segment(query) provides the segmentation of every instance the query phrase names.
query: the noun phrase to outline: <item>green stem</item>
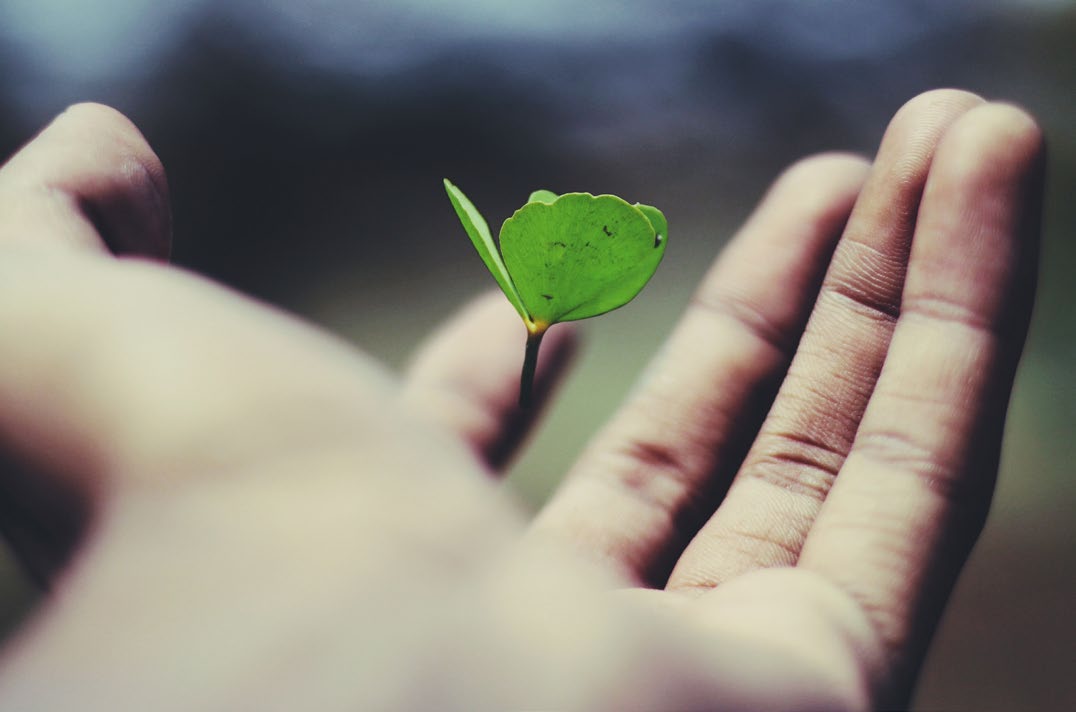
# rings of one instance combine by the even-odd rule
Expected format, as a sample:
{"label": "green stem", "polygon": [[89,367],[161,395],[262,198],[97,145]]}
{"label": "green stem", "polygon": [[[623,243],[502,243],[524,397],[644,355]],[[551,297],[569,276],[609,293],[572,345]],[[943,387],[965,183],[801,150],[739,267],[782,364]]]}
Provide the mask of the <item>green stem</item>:
{"label": "green stem", "polygon": [[545,330],[543,329],[538,331],[529,332],[526,342],[525,355],[520,383],[519,404],[520,409],[528,409],[532,406],[533,398],[533,388],[539,349]]}

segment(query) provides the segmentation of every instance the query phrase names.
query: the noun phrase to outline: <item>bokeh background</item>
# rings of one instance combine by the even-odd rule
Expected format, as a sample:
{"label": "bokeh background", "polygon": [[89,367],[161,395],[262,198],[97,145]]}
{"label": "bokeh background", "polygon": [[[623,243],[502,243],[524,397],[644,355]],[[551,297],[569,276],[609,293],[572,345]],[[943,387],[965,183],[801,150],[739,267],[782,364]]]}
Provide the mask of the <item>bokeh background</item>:
{"label": "bokeh background", "polygon": [[[1012,406],[999,489],[988,526],[963,577],[933,649],[916,698],[917,709],[1076,710],[1076,472],[1076,317],[1074,170],[1076,166],[1076,3],[1062,1],[872,0],[547,0],[536,4],[502,0],[1,0],[0,5],[0,155],[7,156],[66,105],[81,100],[103,101],[124,110],[142,129],[168,168],[174,203],[177,262],[313,319],[398,368],[426,333],[475,293],[493,285],[446,201],[440,178],[450,176],[497,225],[536,187],[614,193],[664,208],[672,233],[665,262],[639,300],[584,327],[585,350],[561,397],[507,483],[530,508],[541,504],[590,433],[608,415],[671,326],[709,262],[780,168],[811,152],[838,149],[872,153],[890,116],[905,100],[930,87],[957,86],[1020,103],[1039,116],[1051,149],[1042,279],[1036,316]],[[0,572],[0,611],[7,631],[23,617],[34,595],[8,561]]]}

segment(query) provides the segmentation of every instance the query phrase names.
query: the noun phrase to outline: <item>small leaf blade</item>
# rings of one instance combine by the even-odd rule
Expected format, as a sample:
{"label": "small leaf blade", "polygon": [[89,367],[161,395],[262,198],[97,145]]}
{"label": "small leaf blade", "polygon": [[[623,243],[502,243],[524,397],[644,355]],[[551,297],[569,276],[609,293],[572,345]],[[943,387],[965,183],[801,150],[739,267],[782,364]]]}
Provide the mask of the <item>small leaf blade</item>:
{"label": "small leaf blade", "polygon": [[483,216],[461,190],[445,177],[444,185],[450,200],[463,226],[480,257],[509,301],[525,321],[530,324],[533,320],[525,306],[505,264]]}

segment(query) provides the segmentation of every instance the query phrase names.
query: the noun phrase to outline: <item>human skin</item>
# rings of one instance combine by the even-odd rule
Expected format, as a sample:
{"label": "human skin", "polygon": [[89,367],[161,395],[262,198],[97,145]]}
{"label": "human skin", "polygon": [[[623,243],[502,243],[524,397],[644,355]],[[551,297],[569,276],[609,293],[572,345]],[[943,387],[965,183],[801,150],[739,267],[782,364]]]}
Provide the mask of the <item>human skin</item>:
{"label": "human skin", "polygon": [[[394,377],[351,346],[300,321],[165,263],[171,239],[165,171],[132,123],[105,106],[75,105],[0,169],[0,439],[4,460],[0,527],[48,594],[0,659],[0,710],[568,709],[572,710],[861,709],[903,707],[956,577],[981,529],[994,486],[1005,413],[1033,302],[1044,154],[1041,132],[1026,112],[960,91],[938,90],[914,98],[895,115],[873,161],[837,153],[807,158],[783,174],[715,264],[644,379],[587,448],[559,492],[531,523],[494,484],[534,417],[517,409],[519,319],[499,294],[480,297],[422,347],[404,378]],[[559,326],[547,336],[537,382],[538,399],[547,399],[573,348],[572,331]]]}

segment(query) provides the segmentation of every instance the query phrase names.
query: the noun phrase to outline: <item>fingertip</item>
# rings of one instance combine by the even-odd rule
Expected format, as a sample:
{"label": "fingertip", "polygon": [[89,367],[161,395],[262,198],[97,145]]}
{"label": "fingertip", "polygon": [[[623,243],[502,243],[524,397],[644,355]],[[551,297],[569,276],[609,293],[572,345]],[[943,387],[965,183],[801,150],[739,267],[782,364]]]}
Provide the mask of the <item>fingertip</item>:
{"label": "fingertip", "polygon": [[527,332],[519,316],[499,291],[490,291],[474,299],[448,320],[420,347],[408,370],[403,397],[413,409],[456,434],[471,446],[491,469],[500,470],[510,460],[540,414],[572,360],[578,344],[577,330],[570,325],[558,324],[551,328],[543,339],[535,376],[532,406],[526,409],[517,407]]}
{"label": "fingertip", "polygon": [[[827,152],[810,156],[793,163],[778,177],[764,202],[778,205],[782,211],[794,211],[797,215],[809,218],[818,226],[830,226],[836,218],[845,219],[868,177],[871,167],[869,160],[857,154],[841,152]],[[832,229],[827,227],[814,232],[831,233]]]}
{"label": "fingertip", "polygon": [[898,194],[906,194],[904,201],[918,195],[941,138],[959,117],[976,107],[985,104],[985,100],[976,94],[958,89],[936,89],[921,94],[907,101],[896,113],[885,131],[875,163],[879,168],[876,179],[879,183],[892,185]]}
{"label": "fingertip", "polygon": [[118,110],[107,105],[93,102],[82,102],[70,105],[54,120],[52,125],[62,125],[67,130],[77,134],[84,134],[92,140],[112,143],[129,158],[142,164],[155,189],[165,198],[169,193],[164,167],[142,132],[130,118]]}
{"label": "fingertip", "polygon": [[132,121],[124,114],[111,106],[94,102],[78,102],[68,106],[53,120],[52,125],[60,124],[69,122],[78,127],[92,129],[99,134],[112,134],[117,137],[137,143],[143,140],[141,133]]}
{"label": "fingertip", "polygon": [[1028,112],[1012,104],[990,103],[975,108],[956,120],[941,140],[925,191],[912,257],[917,269],[909,273],[906,302],[925,294],[952,300],[965,305],[993,331],[1006,336],[1010,355],[1017,359],[1027,328],[1035,295],[1041,222],[1046,150],[1042,129]]}
{"label": "fingertip", "polygon": [[944,136],[939,149],[939,160],[957,161],[966,172],[982,173],[980,166],[990,165],[992,175],[1006,174],[1013,170],[1027,172],[1041,167],[1046,151],[1044,134],[1038,123],[1027,111],[1013,104],[994,102],[975,107],[958,119]]}
{"label": "fingertip", "polygon": [[[427,343],[427,347],[419,351],[412,363],[410,370],[423,367],[423,361],[437,357],[437,347],[447,349],[465,343],[478,349],[499,349],[519,351],[520,361],[526,338],[526,330],[519,315],[499,290],[488,290],[473,298],[448,319]],[[562,360],[570,359],[578,347],[579,331],[574,323],[557,323],[545,333],[539,358],[539,380],[546,363],[554,367]]]}
{"label": "fingertip", "polygon": [[465,319],[489,329],[506,330],[519,328],[521,318],[514,308],[499,289],[489,289],[474,297],[462,307],[459,311],[452,315],[452,319],[458,321]]}
{"label": "fingertip", "polygon": [[783,273],[783,279],[816,281],[820,277],[853,207],[871,171],[871,161],[854,153],[827,152],[810,156],[793,163],[776,179],[756,210],[717,262],[714,273],[700,287],[700,294],[709,294],[713,287],[743,282],[744,270],[751,270],[756,274],[742,286],[746,289],[765,275]]}
{"label": "fingertip", "polygon": [[97,168],[113,182],[111,190],[100,194],[92,208],[99,212],[101,224],[97,225],[111,250],[118,254],[131,254],[167,260],[171,251],[172,231],[170,193],[165,169],[159,158],[137,126],[123,113],[107,105],[91,102],[72,104],[56,120],[69,125],[71,133],[98,144],[104,159]]}
{"label": "fingertip", "polygon": [[31,201],[45,203],[35,210],[21,209],[18,225],[7,225],[8,232],[31,233],[36,241],[63,240],[76,233],[76,242],[101,242],[113,252],[167,260],[171,247],[171,214],[167,181],[162,163],[133,122],[114,108],[94,103],[78,103],[67,108],[2,168],[0,188],[11,203]]}
{"label": "fingertip", "polygon": [[925,116],[934,115],[950,116],[953,111],[961,113],[975,107],[986,103],[985,99],[976,93],[961,89],[949,88],[939,88],[923,92],[906,101],[894,115],[890,125],[902,125],[908,123],[914,124],[922,121]]}
{"label": "fingertip", "polygon": [[801,159],[786,168],[776,182],[778,187],[788,186],[789,189],[808,190],[814,189],[821,179],[844,179],[850,183],[863,182],[870,168],[870,162],[868,158],[856,153],[839,151],[830,151],[812,155]]}

